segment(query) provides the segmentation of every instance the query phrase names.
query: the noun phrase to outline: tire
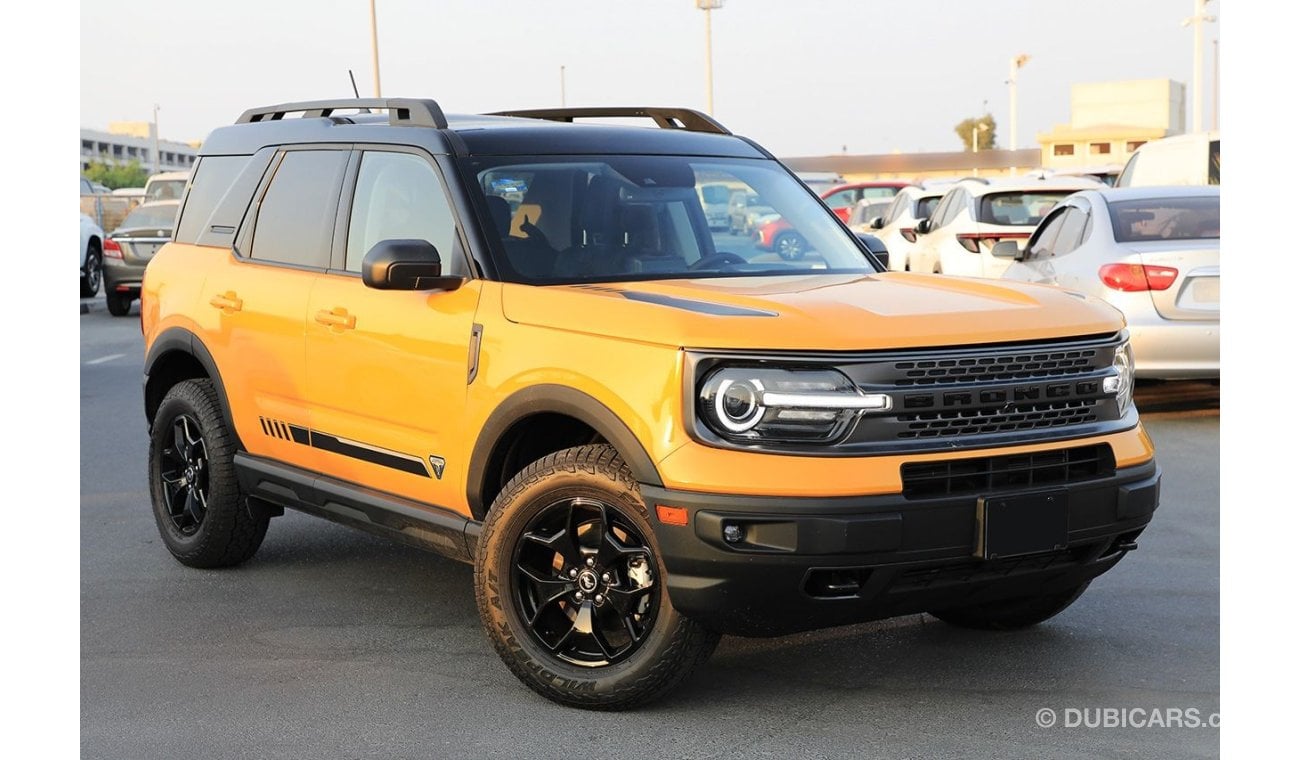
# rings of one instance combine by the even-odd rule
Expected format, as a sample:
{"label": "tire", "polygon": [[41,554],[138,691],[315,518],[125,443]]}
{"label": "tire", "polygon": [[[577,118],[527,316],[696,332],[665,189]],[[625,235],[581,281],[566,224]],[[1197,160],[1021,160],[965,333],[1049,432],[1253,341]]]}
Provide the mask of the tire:
{"label": "tire", "polygon": [[806,244],[802,237],[796,232],[783,232],[777,236],[773,243],[773,249],[783,260],[798,260],[804,257],[806,250]]}
{"label": "tire", "polygon": [[265,536],[270,517],[264,509],[250,506],[239,484],[233,464],[236,442],[224,419],[211,379],[184,380],[168,390],[152,422],[149,452],[149,481],[155,519],[164,544],[177,560],[190,567],[211,568],[237,565],[253,556]]}
{"label": "tire", "polygon": [[964,607],[929,612],[935,617],[947,623],[958,627],[982,630],[1015,630],[1029,627],[1047,620],[1062,612],[1077,600],[1090,584],[1086,582],[1079,586],[1055,593],[1038,596],[1014,598],[970,607]]}
{"label": "tire", "polygon": [[720,637],[679,614],[670,603],[663,582],[665,572],[637,483],[615,450],[607,445],[588,445],[559,451],[534,462],[510,481],[492,505],[479,542],[475,566],[476,598],[481,620],[500,658],[525,685],[555,702],[584,709],[619,710],[646,704],[674,688],[711,654]]}
{"label": "tire", "polygon": [[93,297],[99,293],[102,280],[102,254],[98,243],[92,240],[88,245],[84,270],[80,278],[80,293],[82,298]]}
{"label": "tire", "polygon": [[110,314],[115,317],[124,317],[129,315],[132,299],[130,295],[111,292],[106,292],[105,296],[107,309]]}

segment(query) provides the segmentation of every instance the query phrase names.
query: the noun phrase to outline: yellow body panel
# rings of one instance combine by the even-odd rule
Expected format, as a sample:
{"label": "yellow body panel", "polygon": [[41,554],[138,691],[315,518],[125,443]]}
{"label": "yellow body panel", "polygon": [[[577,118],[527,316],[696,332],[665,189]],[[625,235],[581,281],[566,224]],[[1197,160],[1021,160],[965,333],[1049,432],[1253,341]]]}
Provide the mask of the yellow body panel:
{"label": "yellow body panel", "polygon": [[[602,403],[629,428],[656,466],[665,487],[698,492],[800,497],[884,494],[901,490],[900,466],[907,462],[983,456],[1109,442],[1120,468],[1151,460],[1154,448],[1142,428],[1092,438],[955,452],[849,458],[777,455],[717,448],[692,440],[683,421],[685,349],[700,348],[813,352],[998,343],[1118,332],[1124,325],[1118,312],[1064,291],[1029,285],[900,274],[658,281],[589,286],[533,286],[477,280],[451,292],[380,291],[367,288],[355,277],[262,265],[236,259],[229,250],[172,244],[151,263],[145,280],[142,316],[147,345],[170,326],[186,327],[204,342],[220,369],[238,433],[248,452],[468,515],[466,476],[475,444],[489,416],[512,394],[544,383],[574,388]],[[441,478],[407,473],[265,434],[259,419],[267,416],[362,444],[409,455],[427,467],[429,455],[447,462]],[[477,378],[467,385],[472,325],[482,325]],[[721,315],[681,307],[682,301],[754,311],[751,316]],[[351,328],[328,324],[328,314],[355,318]],[[238,312],[210,304],[224,297],[240,300]]]}

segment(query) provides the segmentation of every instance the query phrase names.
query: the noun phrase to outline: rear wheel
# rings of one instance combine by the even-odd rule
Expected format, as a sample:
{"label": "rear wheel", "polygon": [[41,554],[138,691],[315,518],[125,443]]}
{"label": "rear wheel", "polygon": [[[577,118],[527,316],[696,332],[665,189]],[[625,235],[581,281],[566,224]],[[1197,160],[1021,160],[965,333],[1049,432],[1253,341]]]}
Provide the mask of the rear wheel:
{"label": "rear wheel", "polygon": [[107,309],[112,316],[119,317],[128,316],[132,301],[130,294],[111,292],[107,292],[105,297]]}
{"label": "rear wheel", "polygon": [[782,259],[791,260],[797,260],[803,258],[806,248],[805,240],[796,232],[784,232],[777,236],[773,244],[774,249]]}
{"label": "rear wheel", "polygon": [[712,651],[720,637],[679,614],[670,604],[664,583],[665,573],[637,484],[612,446],[591,445],[563,450],[537,461],[511,480],[491,508],[480,539],[475,571],[476,595],[481,619],[499,656],[522,682],[547,698],[574,707],[605,710],[627,709],[655,699],[683,681]]}
{"label": "rear wheel", "polygon": [[184,380],[168,390],[154,418],[150,435],[149,474],[154,516],[163,542],[178,561],[193,567],[208,568],[236,565],[253,556],[265,536],[270,517],[261,507],[249,504],[239,484],[232,461],[236,448],[234,433],[227,426],[211,379]]}
{"label": "rear wheel", "polygon": [[80,289],[81,297],[86,298],[93,297],[99,293],[102,279],[102,254],[98,243],[92,240],[88,245],[84,268],[80,280]]}
{"label": "rear wheel", "polygon": [[945,622],[959,627],[986,630],[1011,630],[1030,627],[1053,617],[1063,611],[1076,601],[1088,587],[1089,583],[1084,583],[1079,586],[1051,594],[1014,598],[975,606],[955,608],[929,612],[935,617]]}

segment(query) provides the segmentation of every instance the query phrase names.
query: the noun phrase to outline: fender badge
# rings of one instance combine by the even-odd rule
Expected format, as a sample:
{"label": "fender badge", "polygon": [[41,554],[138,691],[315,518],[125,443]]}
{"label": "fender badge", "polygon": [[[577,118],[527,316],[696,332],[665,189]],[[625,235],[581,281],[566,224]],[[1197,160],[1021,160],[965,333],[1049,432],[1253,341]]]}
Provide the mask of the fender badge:
{"label": "fender badge", "polygon": [[431,455],[429,458],[430,465],[432,466],[434,473],[439,480],[442,478],[446,463],[444,458]]}

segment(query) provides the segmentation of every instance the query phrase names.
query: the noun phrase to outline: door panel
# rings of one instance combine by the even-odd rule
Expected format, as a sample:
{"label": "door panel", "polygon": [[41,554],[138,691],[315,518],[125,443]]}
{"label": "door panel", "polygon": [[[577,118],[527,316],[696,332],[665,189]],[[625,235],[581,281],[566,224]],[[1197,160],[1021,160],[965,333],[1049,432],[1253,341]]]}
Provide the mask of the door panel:
{"label": "door panel", "polygon": [[[467,464],[457,444],[462,441],[471,330],[481,285],[473,280],[454,292],[381,291],[365,287],[359,277],[341,273],[322,275],[316,282],[307,306],[306,343],[308,396],[312,407],[312,445],[319,459],[319,470],[328,475],[427,503],[450,506],[463,501],[464,488],[459,476]],[[440,457],[449,465],[439,474],[430,464],[429,457]]]}

